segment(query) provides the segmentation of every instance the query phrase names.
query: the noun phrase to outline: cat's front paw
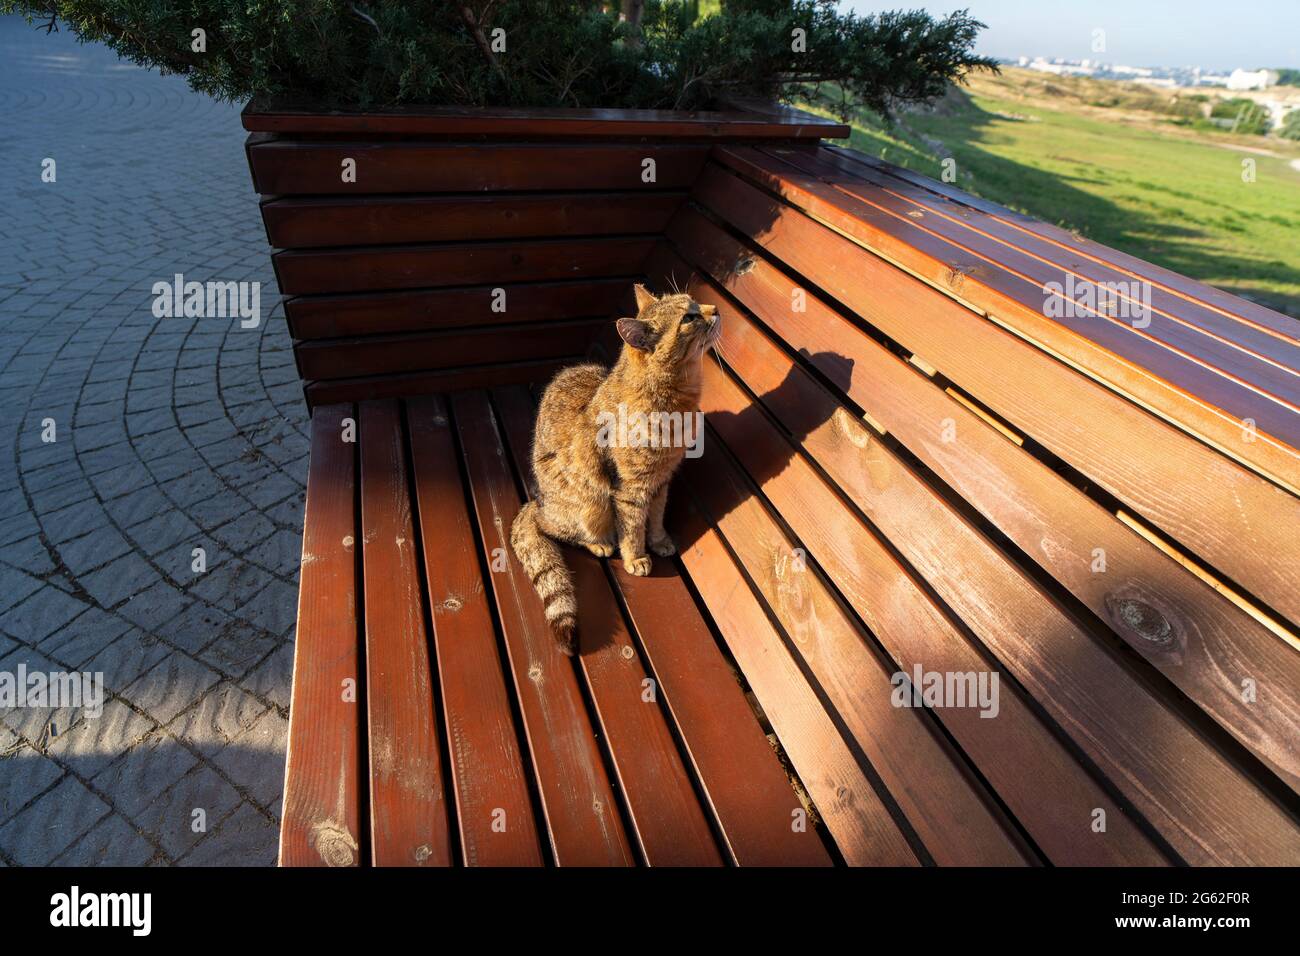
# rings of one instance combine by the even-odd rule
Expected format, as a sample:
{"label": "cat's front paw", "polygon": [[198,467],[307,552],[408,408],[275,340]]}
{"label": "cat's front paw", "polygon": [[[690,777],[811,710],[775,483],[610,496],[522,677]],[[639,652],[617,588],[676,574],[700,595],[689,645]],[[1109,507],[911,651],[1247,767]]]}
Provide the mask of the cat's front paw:
{"label": "cat's front paw", "polygon": [[585,546],[591,553],[600,558],[606,558],[612,556],[615,550],[614,546],[610,544],[602,542],[588,542]]}
{"label": "cat's front paw", "polygon": [[664,557],[673,556],[676,552],[675,544],[666,533],[663,537],[649,541],[650,550],[655,554]]}
{"label": "cat's front paw", "polygon": [[652,559],[647,555],[642,555],[631,557],[624,557],[623,563],[626,571],[635,576],[645,576],[650,574],[652,567]]}

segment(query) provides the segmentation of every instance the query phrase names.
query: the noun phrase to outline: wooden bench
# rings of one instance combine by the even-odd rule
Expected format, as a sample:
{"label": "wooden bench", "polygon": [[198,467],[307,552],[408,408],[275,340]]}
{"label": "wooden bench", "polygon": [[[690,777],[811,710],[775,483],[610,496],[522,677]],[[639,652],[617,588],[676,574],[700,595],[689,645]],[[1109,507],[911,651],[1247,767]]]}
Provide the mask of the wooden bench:
{"label": "wooden bench", "polygon": [[[332,184],[348,135],[375,127],[249,112],[250,152],[302,372],[313,419],[281,857],[282,865],[827,865],[1028,865],[1293,864],[1300,859],[1300,323],[861,154],[815,142],[838,131],[803,118],[741,131],[610,114],[577,129],[556,118],[502,117],[497,136],[455,144],[464,116],[400,113],[363,190],[345,199]],[[704,375],[705,455],[687,462],[670,495],[669,526],[681,552],[643,579],[569,548],[580,600],[581,655],[569,660],[554,647],[532,587],[508,548],[509,525],[528,493],[528,440],[538,391],[558,366],[612,350],[610,318],[627,313],[632,280],[681,285],[721,310],[724,336]],[[898,674],[997,675],[996,715],[972,706],[899,706]],[[649,152],[664,159],[653,185],[632,175]],[[1148,309],[1137,323],[1119,314],[1136,288]],[[319,174],[283,164],[303,152],[319,157]],[[1073,293],[1091,282],[1119,290],[1097,300]],[[507,312],[492,311],[493,290],[505,288]]]}

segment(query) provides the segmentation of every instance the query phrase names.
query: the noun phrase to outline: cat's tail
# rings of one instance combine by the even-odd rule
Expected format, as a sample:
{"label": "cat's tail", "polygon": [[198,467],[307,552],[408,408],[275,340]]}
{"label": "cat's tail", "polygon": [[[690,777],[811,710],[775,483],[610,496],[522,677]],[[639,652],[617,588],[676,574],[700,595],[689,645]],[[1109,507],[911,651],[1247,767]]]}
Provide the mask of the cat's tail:
{"label": "cat's tail", "polygon": [[576,645],[577,611],[575,586],[559,545],[544,533],[541,525],[540,511],[536,502],[529,501],[520,511],[512,524],[511,542],[517,558],[529,576],[544,606],[546,619],[563,653],[572,657]]}

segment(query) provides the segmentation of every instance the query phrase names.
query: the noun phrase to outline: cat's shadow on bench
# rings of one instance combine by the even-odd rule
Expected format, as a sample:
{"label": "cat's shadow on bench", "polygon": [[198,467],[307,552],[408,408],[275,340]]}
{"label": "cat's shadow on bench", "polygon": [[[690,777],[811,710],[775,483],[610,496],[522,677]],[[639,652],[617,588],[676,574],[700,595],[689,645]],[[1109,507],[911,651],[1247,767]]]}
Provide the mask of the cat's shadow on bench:
{"label": "cat's shadow on bench", "polygon": [[[700,527],[712,527],[749,499],[771,479],[785,470],[810,433],[826,423],[840,405],[841,395],[848,392],[855,364],[852,359],[834,352],[813,353],[800,348],[798,359],[778,386],[759,395],[739,412],[711,412],[705,417],[708,427],[703,437],[703,454],[675,476],[669,494],[669,528],[679,553],[694,545]],[[678,574],[671,561],[657,560],[652,574]],[[829,391],[808,369],[814,366],[834,389]],[[811,390],[820,393],[826,400],[813,403],[807,400]],[[692,520],[688,515],[692,508],[702,517]],[[741,481],[732,479],[739,472]]]}

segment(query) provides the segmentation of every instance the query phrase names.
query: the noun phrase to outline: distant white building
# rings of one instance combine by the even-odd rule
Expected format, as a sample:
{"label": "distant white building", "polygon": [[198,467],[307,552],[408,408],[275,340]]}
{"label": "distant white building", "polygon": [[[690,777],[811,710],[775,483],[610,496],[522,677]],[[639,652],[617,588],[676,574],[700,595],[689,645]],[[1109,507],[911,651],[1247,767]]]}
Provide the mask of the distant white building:
{"label": "distant white building", "polygon": [[1063,60],[1059,58],[1049,61],[1043,57],[1036,57],[1026,65],[1028,69],[1064,76],[1071,75],[1091,75],[1096,72],[1095,68],[1086,61],[1082,62]]}
{"label": "distant white building", "polygon": [[1249,71],[1238,68],[1233,71],[1228,78],[1226,86],[1231,90],[1250,90],[1263,89],[1275,85],[1279,77],[1277,71],[1264,69],[1253,71]]}

